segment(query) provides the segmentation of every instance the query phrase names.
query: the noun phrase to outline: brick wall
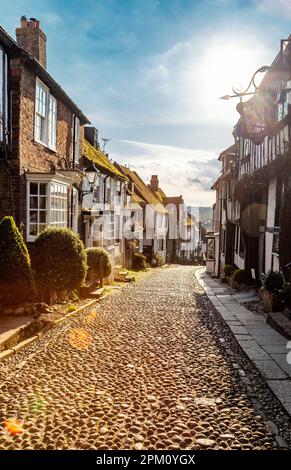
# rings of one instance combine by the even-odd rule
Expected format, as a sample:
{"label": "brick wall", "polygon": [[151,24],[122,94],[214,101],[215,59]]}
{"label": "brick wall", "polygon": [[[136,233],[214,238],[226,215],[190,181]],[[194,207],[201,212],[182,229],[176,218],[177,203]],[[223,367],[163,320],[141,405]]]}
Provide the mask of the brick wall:
{"label": "brick wall", "polygon": [[[64,158],[71,164],[73,153],[73,113],[63,101],[60,96],[52,93],[57,100],[57,146],[55,152],[34,141],[35,99],[35,89],[36,77],[34,72],[23,65],[20,59],[11,59],[11,101],[12,105],[11,114],[11,152],[9,156],[9,170],[4,158],[0,154],[0,217],[7,215],[14,215],[18,226],[24,228],[26,224],[26,180],[25,175],[26,171],[37,172],[52,172],[56,169],[66,169]],[[83,151],[84,129],[81,125],[79,142],[81,158]]]}

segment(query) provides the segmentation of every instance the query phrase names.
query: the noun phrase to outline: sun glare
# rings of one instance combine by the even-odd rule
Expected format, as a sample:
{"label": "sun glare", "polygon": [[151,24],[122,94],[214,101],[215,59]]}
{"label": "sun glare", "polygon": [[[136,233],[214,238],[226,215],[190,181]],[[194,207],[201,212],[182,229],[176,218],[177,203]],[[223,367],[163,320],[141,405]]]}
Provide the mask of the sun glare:
{"label": "sun glare", "polygon": [[261,51],[252,50],[245,45],[237,43],[228,44],[226,43],[218,43],[211,46],[206,55],[204,67],[205,67],[205,77],[204,86],[210,94],[218,97],[231,92],[232,87],[241,89],[246,88],[254,71],[262,65],[262,56]]}

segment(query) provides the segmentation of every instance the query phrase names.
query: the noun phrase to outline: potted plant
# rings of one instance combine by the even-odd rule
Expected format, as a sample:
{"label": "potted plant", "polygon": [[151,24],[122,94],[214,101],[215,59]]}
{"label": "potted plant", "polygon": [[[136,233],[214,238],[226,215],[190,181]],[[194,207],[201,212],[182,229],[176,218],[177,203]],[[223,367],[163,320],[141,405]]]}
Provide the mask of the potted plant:
{"label": "potted plant", "polygon": [[262,283],[263,285],[260,290],[260,295],[264,306],[267,311],[271,312],[282,311],[284,308],[284,299],[283,301],[284,296],[282,295],[283,291],[284,281],[282,274],[278,271],[273,271],[269,270],[266,274],[262,276]]}

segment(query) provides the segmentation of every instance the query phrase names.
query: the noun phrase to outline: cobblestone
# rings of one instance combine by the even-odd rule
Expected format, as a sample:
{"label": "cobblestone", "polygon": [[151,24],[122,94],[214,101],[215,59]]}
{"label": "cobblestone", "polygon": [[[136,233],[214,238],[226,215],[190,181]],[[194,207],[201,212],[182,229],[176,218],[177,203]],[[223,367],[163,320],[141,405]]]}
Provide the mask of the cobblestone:
{"label": "cobblestone", "polygon": [[246,370],[238,352],[234,358],[227,355],[226,347],[232,347],[217,316],[194,279],[192,267],[172,266],[163,269],[156,269],[152,275],[106,298],[88,314],[70,318],[57,328],[48,332],[38,341],[28,346],[0,364],[0,449],[212,449],[279,448],[266,421],[254,407],[239,374],[238,365]]}

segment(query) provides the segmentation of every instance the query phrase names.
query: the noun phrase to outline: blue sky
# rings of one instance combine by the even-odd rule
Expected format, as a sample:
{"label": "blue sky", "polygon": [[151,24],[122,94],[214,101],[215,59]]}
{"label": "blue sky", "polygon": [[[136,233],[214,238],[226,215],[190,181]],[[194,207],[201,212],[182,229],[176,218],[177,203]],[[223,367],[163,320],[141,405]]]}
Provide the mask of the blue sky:
{"label": "blue sky", "polygon": [[246,84],[253,71],[262,65],[271,63],[279,48],[280,40],[291,33],[291,0],[26,0],[0,1],[1,25],[13,36],[21,15],[38,18],[47,36],[48,69],[76,102],[99,130],[100,136],[112,138],[106,149],[113,160],[128,164],[148,182],[151,174],[159,174],[161,186],[169,196],[183,194],[188,204],[209,205],[215,200],[209,187],[219,174],[218,154],[232,143],[232,129],[236,119],[235,102],[219,101],[219,96],[231,92],[231,85]]}

